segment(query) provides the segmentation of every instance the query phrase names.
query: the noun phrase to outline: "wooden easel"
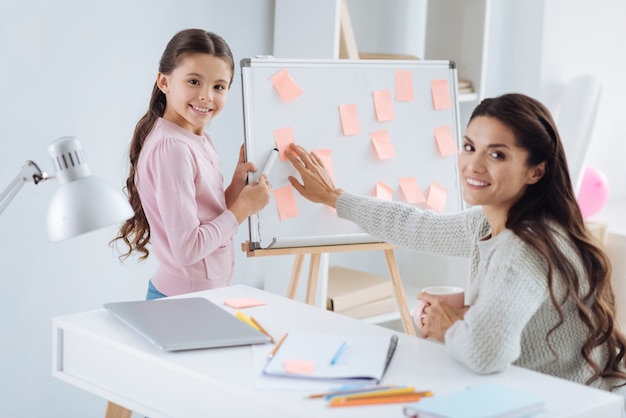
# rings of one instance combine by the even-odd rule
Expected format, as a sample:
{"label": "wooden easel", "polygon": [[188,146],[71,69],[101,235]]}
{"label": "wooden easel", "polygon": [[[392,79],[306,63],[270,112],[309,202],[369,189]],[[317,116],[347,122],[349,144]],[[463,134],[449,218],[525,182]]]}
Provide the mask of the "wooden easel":
{"label": "wooden easel", "polygon": [[132,411],[125,408],[121,406],[109,401],[107,404],[107,408],[105,414],[105,418],[131,418],[132,414]]}
{"label": "wooden easel", "polygon": [[416,336],[411,315],[409,311],[403,285],[394,253],[395,246],[387,243],[372,243],[335,245],[268,249],[250,249],[249,242],[242,243],[242,249],[249,257],[262,256],[295,255],[295,259],[286,296],[294,300],[296,294],[300,275],[305,256],[310,254],[309,272],[305,300],[306,304],[315,304],[319,275],[321,255],[327,253],[355,251],[383,250],[394,289],[399,311],[405,332],[410,335]]}

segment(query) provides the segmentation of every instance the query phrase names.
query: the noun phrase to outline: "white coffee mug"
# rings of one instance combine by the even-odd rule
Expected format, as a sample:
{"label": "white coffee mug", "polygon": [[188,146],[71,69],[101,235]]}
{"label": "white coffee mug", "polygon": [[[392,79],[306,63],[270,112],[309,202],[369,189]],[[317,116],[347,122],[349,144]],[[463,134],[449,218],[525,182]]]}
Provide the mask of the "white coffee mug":
{"label": "white coffee mug", "polygon": [[[462,309],[465,303],[464,298],[464,291],[462,288],[453,286],[430,286],[422,289],[422,292],[430,295],[437,296],[445,303],[456,309]],[[425,315],[424,310],[428,304],[425,301],[419,300],[414,312],[413,317],[415,323],[418,328],[422,328],[423,324],[422,320]]]}

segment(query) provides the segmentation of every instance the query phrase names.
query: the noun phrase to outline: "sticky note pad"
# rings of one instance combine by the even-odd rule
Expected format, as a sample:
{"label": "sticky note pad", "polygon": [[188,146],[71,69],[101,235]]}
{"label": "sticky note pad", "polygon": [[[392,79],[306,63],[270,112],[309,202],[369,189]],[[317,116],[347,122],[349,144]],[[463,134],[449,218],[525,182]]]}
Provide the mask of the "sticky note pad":
{"label": "sticky note pad", "polygon": [[222,302],[228,306],[236,309],[240,309],[257,306],[265,305],[265,302],[259,300],[254,298],[238,298],[236,299],[226,299]]}
{"label": "sticky note pad", "polygon": [[448,85],[448,80],[431,80],[431,90],[432,94],[433,106],[435,110],[440,110],[447,109],[451,108],[451,100],[450,93]]}
{"label": "sticky note pad", "polygon": [[451,155],[458,154],[458,149],[455,142],[451,129],[449,125],[446,125],[434,128],[434,134],[438,150],[441,155],[445,157]]}
{"label": "sticky note pad", "polygon": [[426,203],[429,207],[438,212],[443,212],[445,208],[447,193],[447,189],[438,183],[434,181],[430,185],[426,201]]}
{"label": "sticky note pad", "polygon": [[387,130],[382,130],[380,131],[375,131],[370,134],[374,150],[378,158],[382,160],[394,158],[396,156]]}
{"label": "sticky note pad", "polygon": [[412,204],[425,202],[425,198],[417,182],[416,177],[406,177],[399,180],[400,185],[400,189],[404,197],[407,202]]}
{"label": "sticky note pad", "polygon": [[392,188],[381,181],[376,182],[375,191],[375,196],[382,199],[386,200],[391,201],[393,196],[393,188]]}
{"label": "sticky note pad", "polygon": [[413,101],[414,97],[413,88],[413,83],[412,72],[407,70],[397,70],[395,76],[395,99],[398,101]]}
{"label": "sticky note pad", "polygon": [[315,367],[313,362],[308,360],[296,360],[286,359],[284,362],[284,368],[287,373],[303,375],[311,375],[315,372]]}
{"label": "sticky note pad", "polygon": [[281,161],[289,160],[285,154],[286,150],[288,150],[290,144],[295,142],[293,132],[291,127],[287,127],[279,129],[273,131],[276,146],[279,151],[279,157]]}
{"label": "sticky note pad", "polygon": [[286,69],[282,69],[271,77],[269,77],[274,87],[280,96],[285,102],[290,103],[302,94],[303,92],[296,82],[293,79],[289,73]]}
{"label": "sticky note pad", "polygon": [[287,185],[280,188],[275,189],[273,193],[276,204],[279,214],[280,220],[283,220],[295,217],[299,214],[293,190],[291,185]]}
{"label": "sticky note pad", "polygon": [[339,106],[340,118],[342,130],[343,134],[347,136],[352,135],[359,134],[361,131],[360,125],[358,117],[357,108],[356,104],[345,104]]}
{"label": "sticky note pad", "polygon": [[324,166],[329,173],[331,179],[334,179],[334,169],[332,160],[331,149],[314,149],[310,151],[321,159]]}
{"label": "sticky note pad", "polygon": [[373,96],[376,116],[377,122],[390,121],[395,119],[395,115],[389,90],[381,90],[373,92]]}

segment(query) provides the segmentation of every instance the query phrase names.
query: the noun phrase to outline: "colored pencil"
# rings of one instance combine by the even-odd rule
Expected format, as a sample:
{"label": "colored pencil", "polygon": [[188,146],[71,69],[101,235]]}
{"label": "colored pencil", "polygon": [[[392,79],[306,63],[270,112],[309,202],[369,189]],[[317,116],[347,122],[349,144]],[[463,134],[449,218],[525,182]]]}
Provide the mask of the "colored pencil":
{"label": "colored pencil", "polygon": [[275,343],[275,341],[274,339],[265,329],[254,317],[250,317],[250,321],[259,329],[259,331],[263,333],[269,337],[271,343]]}
{"label": "colored pencil", "polygon": [[341,407],[352,406],[371,405],[393,403],[405,403],[418,401],[425,396],[418,393],[414,393],[412,394],[408,394],[384,396],[365,398],[349,399],[335,398],[331,399],[329,406],[332,407]]}
{"label": "colored pencil", "polygon": [[365,386],[358,388],[339,390],[323,393],[319,393],[313,394],[308,396],[309,399],[327,398],[339,395],[346,395],[358,393],[362,393],[381,390],[394,388],[399,387],[396,385],[387,385],[383,386]]}
{"label": "colored pencil", "polygon": [[268,358],[271,359],[276,353],[285,339],[287,337],[288,333],[285,333],[283,336],[274,347],[270,353],[269,354]]}
{"label": "colored pencil", "polygon": [[[372,391],[352,394],[336,395],[330,398],[331,400],[336,398],[340,398],[348,400],[354,399],[369,398],[398,395],[409,394],[416,394],[414,387],[402,387],[398,388],[392,388]],[[423,395],[424,392],[420,392],[419,394]]]}
{"label": "colored pencil", "polygon": [[258,331],[262,331],[241,311],[236,311],[235,314],[237,318],[238,318],[250,326],[258,330]]}

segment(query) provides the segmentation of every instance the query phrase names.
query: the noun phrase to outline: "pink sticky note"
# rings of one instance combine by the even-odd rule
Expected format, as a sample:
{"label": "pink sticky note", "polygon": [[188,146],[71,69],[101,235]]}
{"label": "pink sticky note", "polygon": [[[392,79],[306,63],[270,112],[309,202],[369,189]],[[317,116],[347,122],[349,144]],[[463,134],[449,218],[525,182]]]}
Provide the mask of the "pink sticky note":
{"label": "pink sticky note", "polygon": [[402,178],[399,180],[400,188],[404,197],[407,202],[412,204],[425,202],[425,198],[417,182],[416,177],[408,177],[406,178]]}
{"label": "pink sticky note", "polygon": [[324,166],[328,171],[331,179],[334,179],[334,169],[332,160],[331,149],[313,149],[311,152],[316,155],[321,159]]}
{"label": "pink sticky note", "polygon": [[395,99],[398,101],[413,101],[414,98],[412,72],[407,70],[397,70],[395,76]]}
{"label": "pink sticky note", "polygon": [[438,212],[443,212],[445,208],[447,193],[447,189],[438,183],[433,181],[430,186],[426,199],[426,203],[429,207]]}
{"label": "pink sticky note", "polygon": [[286,69],[283,69],[273,75],[270,79],[274,87],[280,96],[285,102],[290,103],[302,94],[302,90],[294,80]]}
{"label": "pink sticky note", "polygon": [[276,145],[279,151],[279,157],[281,161],[285,161],[288,159],[285,153],[289,148],[290,144],[295,142],[291,126],[279,129],[275,130],[274,129],[273,133]]}
{"label": "pink sticky note", "polygon": [[277,189],[273,190],[274,197],[277,207],[279,214],[280,219],[283,220],[295,217],[299,214],[293,190],[291,185],[287,185]]}
{"label": "pink sticky note", "polygon": [[342,105],[339,105],[339,109],[342,129],[343,134],[347,136],[352,135],[359,134],[361,130],[358,117],[357,108],[356,104],[346,104]]}
{"label": "pink sticky note", "polygon": [[437,110],[447,109],[451,108],[451,98],[447,80],[431,80],[431,89],[434,109]]}
{"label": "pink sticky note", "polygon": [[395,114],[393,108],[391,97],[389,90],[381,90],[372,92],[374,102],[375,110],[377,121],[381,122],[386,121],[390,121],[395,119]]}
{"label": "pink sticky note", "polygon": [[283,365],[284,368],[287,373],[303,375],[313,375],[315,367],[313,362],[308,360],[299,360],[285,359]]}
{"label": "pink sticky note", "polygon": [[375,188],[375,197],[377,197],[384,200],[392,201],[393,199],[393,190],[392,188],[381,181],[377,181]]}
{"label": "pink sticky note", "polygon": [[395,158],[395,152],[393,148],[389,134],[387,130],[382,130],[380,131],[375,131],[370,134],[373,146],[377,156],[380,160]]}
{"label": "pink sticky note", "polygon": [[458,149],[455,142],[451,129],[449,125],[445,125],[438,127],[434,128],[434,134],[438,150],[440,154],[444,157],[458,153]]}
{"label": "pink sticky note", "polygon": [[223,303],[228,306],[233,308],[240,309],[257,306],[265,305],[265,302],[259,300],[254,298],[237,298],[235,299],[225,299]]}

